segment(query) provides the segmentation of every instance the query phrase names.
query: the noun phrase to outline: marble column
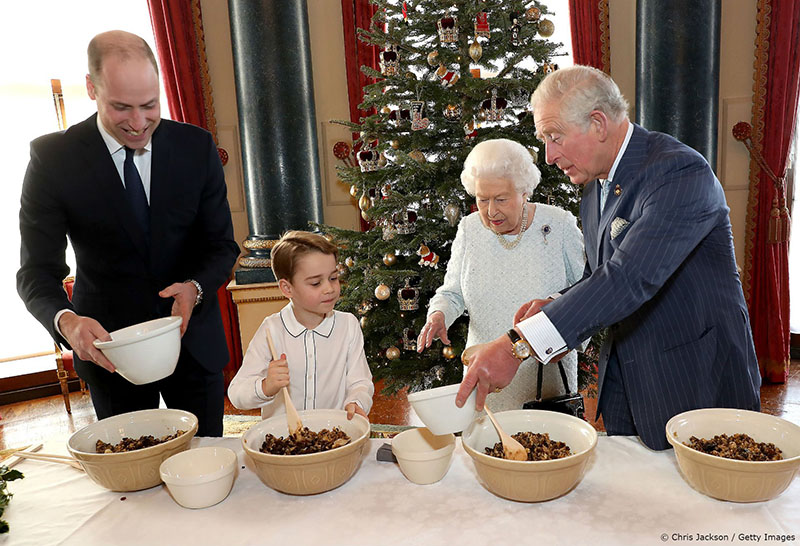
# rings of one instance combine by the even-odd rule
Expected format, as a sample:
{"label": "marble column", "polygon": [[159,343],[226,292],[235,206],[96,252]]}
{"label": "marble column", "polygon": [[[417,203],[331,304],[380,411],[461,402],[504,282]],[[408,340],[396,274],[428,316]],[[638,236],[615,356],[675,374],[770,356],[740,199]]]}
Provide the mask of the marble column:
{"label": "marble column", "polygon": [[237,285],[275,281],[270,266],[269,252],[282,232],[291,229],[307,230],[309,221],[322,222],[322,203],[307,9],[306,0],[228,0],[244,177],[244,186],[250,233],[243,245],[250,253],[242,258],[235,275]]}
{"label": "marble column", "polygon": [[717,149],[721,0],[638,0],[636,30],[636,122],[647,129],[668,133],[701,153],[716,171]]}

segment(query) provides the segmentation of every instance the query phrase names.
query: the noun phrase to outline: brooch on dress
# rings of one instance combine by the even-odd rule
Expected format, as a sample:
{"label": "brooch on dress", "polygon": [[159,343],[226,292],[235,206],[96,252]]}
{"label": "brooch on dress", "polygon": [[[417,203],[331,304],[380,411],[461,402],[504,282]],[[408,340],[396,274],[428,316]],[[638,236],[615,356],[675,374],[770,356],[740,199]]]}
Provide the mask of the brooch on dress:
{"label": "brooch on dress", "polygon": [[541,230],[545,244],[547,244],[547,236],[551,233],[551,229],[549,225],[547,224],[546,224],[542,226]]}

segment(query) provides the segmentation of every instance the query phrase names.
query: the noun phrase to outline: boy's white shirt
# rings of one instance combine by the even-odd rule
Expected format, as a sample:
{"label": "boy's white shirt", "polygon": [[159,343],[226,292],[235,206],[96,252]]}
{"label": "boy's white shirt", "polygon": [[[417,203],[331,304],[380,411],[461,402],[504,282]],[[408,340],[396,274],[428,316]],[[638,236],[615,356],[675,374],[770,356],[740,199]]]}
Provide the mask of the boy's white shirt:
{"label": "boy's white shirt", "polygon": [[290,383],[288,388],[292,401],[298,410],[327,408],[342,409],[350,402],[356,402],[367,414],[371,409],[374,386],[363,348],[363,335],[357,318],[353,314],[336,311],[330,312],[317,327],[311,330],[297,322],[291,301],[279,312],[264,319],[247,348],[242,365],[228,388],[228,396],[234,406],[241,409],[260,408],[263,419],[285,412],[283,396],[266,397],[261,389],[262,380],[266,377],[269,363],[272,359],[266,338],[266,327],[270,330],[278,357],[285,352],[289,368]]}

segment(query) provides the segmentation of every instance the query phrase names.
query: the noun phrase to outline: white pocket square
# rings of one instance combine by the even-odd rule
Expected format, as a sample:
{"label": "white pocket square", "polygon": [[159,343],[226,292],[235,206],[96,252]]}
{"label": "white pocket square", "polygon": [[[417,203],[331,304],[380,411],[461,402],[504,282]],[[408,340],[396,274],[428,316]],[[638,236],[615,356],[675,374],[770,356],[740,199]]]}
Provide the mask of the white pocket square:
{"label": "white pocket square", "polygon": [[620,217],[616,217],[611,224],[611,238],[612,240],[616,238],[630,225],[629,221],[625,219]]}

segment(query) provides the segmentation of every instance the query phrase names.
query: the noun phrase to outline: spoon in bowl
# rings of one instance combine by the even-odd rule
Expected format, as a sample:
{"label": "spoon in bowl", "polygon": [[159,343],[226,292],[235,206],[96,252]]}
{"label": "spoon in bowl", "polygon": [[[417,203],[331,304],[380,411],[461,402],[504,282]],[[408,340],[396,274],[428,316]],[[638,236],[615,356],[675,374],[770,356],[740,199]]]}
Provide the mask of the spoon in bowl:
{"label": "spoon in bowl", "polygon": [[[303,428],[303,424],[295,407],[291,400],[288,390],[285,386],[282,388],[286,410],[287,422],[289,433],[293,436],[300,432]],[[276,360],[280,357],[276,353],[270,331],[267,327],[266,334],[269,347],[273,360]]]}
{"label": "spoon in bowl", "polygon": [[484,410],[494,426],[502,442],[504,458],[509,460],[524,461],[528,460],[527,452],[524,446],[503,430],[498,423],[490,409],[486,406],[484,406]]}

